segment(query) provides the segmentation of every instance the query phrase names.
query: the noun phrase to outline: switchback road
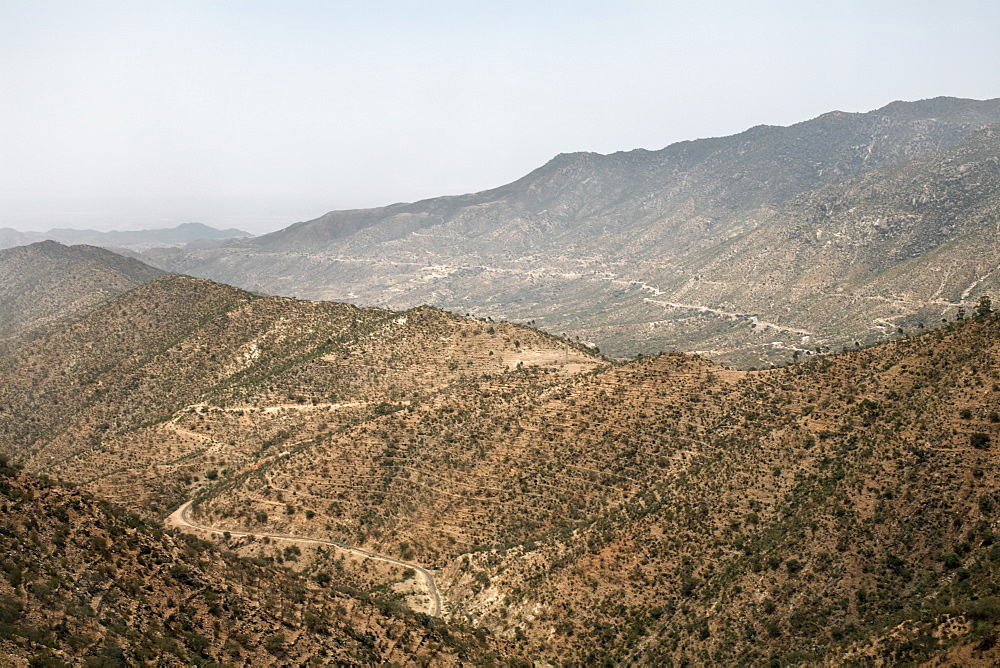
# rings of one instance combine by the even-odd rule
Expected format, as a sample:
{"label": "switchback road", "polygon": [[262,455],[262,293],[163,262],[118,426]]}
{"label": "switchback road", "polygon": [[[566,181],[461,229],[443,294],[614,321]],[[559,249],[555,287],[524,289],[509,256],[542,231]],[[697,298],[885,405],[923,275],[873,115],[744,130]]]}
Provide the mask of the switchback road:
{"label": "switchback road", "polygon": [[430,602],[426,613],[436,618],[441,615],[441,601],[433,577],[429,571],[419,565],[402,561],[397,559],[327,540],[279,534],[248,532],[232,530],[223,530],[195,523],[189,519],[189,511],[193,501],[188,501],[171,514],[167,520],[167,524],[180,528],[194,529],[220,535],[227,533],[233,536],[258,537],[265,537],[276,540],[283,540],[334,547],[339,550],[396,565],[413,569],[423,582]]}

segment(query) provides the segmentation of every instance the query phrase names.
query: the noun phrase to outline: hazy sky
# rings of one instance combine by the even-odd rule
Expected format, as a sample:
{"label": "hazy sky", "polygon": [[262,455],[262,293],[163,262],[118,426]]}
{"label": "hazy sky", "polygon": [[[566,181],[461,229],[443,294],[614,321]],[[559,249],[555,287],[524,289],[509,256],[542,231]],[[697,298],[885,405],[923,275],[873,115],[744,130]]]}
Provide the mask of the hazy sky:
{"label": "hazy sky", "polygon": [[788,125],[831,110],[868,111],[895,100],[947,95],[985,99],[1000,96],[1000,1],[847,0],[634,2],[400,1],[83,1],[0,0],[0,227],[43,229],[54,226],[127,229],[195,221],[262,232],[342,208],[366,207],[491,188],[518,178],[561,152],[654,149],[685,139],[731,134],[758,124]]}

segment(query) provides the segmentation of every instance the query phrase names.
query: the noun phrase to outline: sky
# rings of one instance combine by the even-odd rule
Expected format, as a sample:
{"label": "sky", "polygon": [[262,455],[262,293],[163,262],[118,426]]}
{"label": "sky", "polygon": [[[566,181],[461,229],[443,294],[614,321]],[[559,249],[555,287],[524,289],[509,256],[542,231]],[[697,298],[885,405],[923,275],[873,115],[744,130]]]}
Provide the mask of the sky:
{"label": "sky", "polygon": [[1000,4],[994,0],[941,0],[648,1],[288,1],[0,0],[0,227],[39,231],[55,227],[139,229],[195,222],[262,233],[338,209],[361,208],[489,189],[517,179],[562,152],[659,149],[676,141],[733,134],[758,124],[789,125],[834,110],[864,112],[892,102],[948,95],[981,99],[1000,97]]}

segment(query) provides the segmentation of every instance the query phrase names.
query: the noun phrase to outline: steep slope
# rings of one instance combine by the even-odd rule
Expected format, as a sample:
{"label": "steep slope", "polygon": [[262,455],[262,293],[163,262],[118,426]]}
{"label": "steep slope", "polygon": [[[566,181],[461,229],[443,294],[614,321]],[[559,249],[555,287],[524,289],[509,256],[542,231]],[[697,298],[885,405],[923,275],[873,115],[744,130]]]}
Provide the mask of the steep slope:
{"label": "steep slope", "polygon": [[581,347],[524,327],[466,319],[425,307],[401,313],[334,303],[302,302],[284,298],[265,298],[201,279],[167,275],[134,289],[78,320],[20,347],[15,355],[0,358],[0,448],[32,470],[56,475],[140,510],[164,515],[181,502],[198,478],[228,475],[266,459],[278,458],[318,436],[390,411],[483,374],[508,375],[518,366],[553,368],[568,374],[595,367],[600,361]]}
{"label": "steep slope", "polygon": [[89,246],[65,246],[50,240],[7,250],[0,251],[0,348],[31,329],[42,325],[82,314],[94,306],[163,274],[161,270],[148,266],[137,260],[120,256],[106,250]]}
{"label": "steep slope", "polygon": [[[147,257],[158,266],[239,284],[259,291],[401,308],[423,303],[505,319],[534,320],[546,330],[582,336],[616,355],[669,348],[710,350],[721,358],[750,363],[771,350],[768,327],[752,333],[737,316],[760,313],[790,333],[812,334],[819,345],[840,345],[877,335],[872,322],[888,313],[874,298],[857,306],[857,316],[810,330],[809,301],[829,290],[824,278],[847,292],[854,278],[834,273],[842,259],[819,262],[828,272],[814,278],[786,260],[801,251],[781,243],[815,215],[796,200],[875,172],[886,186],[892,169],[931,153],[950,150],[986,125],[1000,122],[1000,102],[940,98],[910,103],[897,102],[867,114],[832,113],[788,127],[758,126],[736,136],[677,143],[658,151],[562,155],[514,183],[486,192],[368,210],[334,212],[265,236],[202,251],[159,251]],[[805,299],[803,307],[788,299],[778,308],[761,294],[745,290],[745,283],[766,283],[766,291]],[[894,182],[890,199],[904,201],[929,195],[914,183]],[[902,260],[878,247],[858,246],[867,261]],[[976,271],[960,257],[942,248],[942,262],[954,262],[965,274]],[[913,281],[921,268],[914,262],[901,267],[901,284]],[[730,272],[713,273],[736,254],[739,277]],[[963,215],[966,202],[952,198],[953,211]],[[901,219],[907,212],[893,208],[886,216]],[[921,303],[935,301],[921,294]]]}
{"label": "steep slope", "polygon": [[701,359],[669,355],[547,383],[528,377],[464,385],[413,407],[350,427],[211,490],[197,508],[198,521],[233,530],[244,527],[346,540],[433,566],[450,615],[526,645],[533,656],[587,664],[609,660],[637,664],[734,662],[907,661],[949,656],[962,661],[996,659],[1000,553],[994,546],[994,514],[1000,502],[994,447],[1000,436],[1000,324],[991,317],[836,357],[822,356],[782,370],[732,372]]}
{"label": "steep slope", "polygon": [[[800,364],[768,371],[733,371],[696,356],[670,354],[610,365],[577,345],[522,326],[465,318],[423,306],[403,313],[256,295],[201,279],[163,275],[0,358],[0,448],[32,470],[56,475],[158,520],[189,498],[195,523],[219,531],[228,549],[296,565],[297,569],[394,602],[404,562],[387,569],[314,547],[276,547],[270,538],[295,536],[348,545],[424,568],[442,596],[444,621],[469,625],[513,643],[534,659],[582,664],[911,662],[936,659],[962,663],[1000,659],[1000,554],[995,536],[1000,497],[996,443],[1000,442],[1000,321],[987,304],[940,329],[833,356],[805,351]],[[4,630],[19,653],[41,621]],[[29,519],[1,534],[32,542]],[[18,589],[7,620],[37,592]],[[189,627],[170,628],[166,636],[187,638]]]}
{"label": "steep slope", "polygon": [[[980,295],[1000,290],[1000,248],[997,223],[1000,218],[1000,126],[992,126],[971,135],[957,147],[799,196],[783,211],[739,238],[677,260],[671,270],[649,275],[646,304],[659,307],[664,315],[681,313],[685,309],[670,304],[710,304],[721,312],[755,314],[762,320],[785,324],[791,329],[770,328],[769,339],[782,339],[785,358],[794,347],[809,348],[818,343],[839,346],[857,339],[869,342],[902,326],[909,329],[920,323],[932,323],[962,307],[970,309]],[[748,316],[733,318],[737,328],[746,328]],[[715,344],[721,348],[736,342],[719,337]],[[674,325],[672,335],[679,338],[685,335]]]}
{"label": "steep slope", "polygon": [[340,665],[427,662],[442,665],[489,662],[501,645],[440,625],[432,626],[338,591],[337,586],[322,587],[280,569],[235,557],[193,537],[165,534],[129,513],[76,491],[19,473],[0,458],[0,502],[4,507],[0,531],[0,663],[9,666],[48,665],[207,665],[277,665],[303,665],[311,660]]}

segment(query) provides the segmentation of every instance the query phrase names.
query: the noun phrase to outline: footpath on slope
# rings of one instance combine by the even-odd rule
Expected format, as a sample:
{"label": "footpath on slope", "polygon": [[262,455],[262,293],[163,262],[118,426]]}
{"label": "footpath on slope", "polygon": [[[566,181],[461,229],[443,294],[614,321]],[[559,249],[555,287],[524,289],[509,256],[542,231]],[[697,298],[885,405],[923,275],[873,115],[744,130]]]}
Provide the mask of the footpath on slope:
{"label": "footpath on slope", "polygon": [[166,525],[184,529],[193,529],[219,535],[227,533],[232,536],[254,537],[261,538],[265,537],[275,540],[282,540],[333,547],[342,551],[404,567],[413,569],[423,582],[429,603],[426,613],[434,617],[441,617],[441,601],[433,577],[429,571],[419,565],[327,540],[279,534],[249,532],[233,530],[223,530],[195,523],[189,517],[189,511],[194,501],[188,501],[175,510],[166,520]]}

